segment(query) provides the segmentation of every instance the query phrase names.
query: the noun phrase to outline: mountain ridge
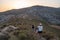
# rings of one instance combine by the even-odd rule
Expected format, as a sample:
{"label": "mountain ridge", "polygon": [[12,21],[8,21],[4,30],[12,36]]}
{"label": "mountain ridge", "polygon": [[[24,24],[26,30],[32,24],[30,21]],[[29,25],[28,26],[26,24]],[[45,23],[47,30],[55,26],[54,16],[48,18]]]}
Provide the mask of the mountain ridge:
{"label": "mountain ridge", "polygon": [[[20,9],[18,10],[24,9],[34,7],[45,7],[49,8],[60,9],[60,7],[57,8],[55,7],[43,6],[39,5],[35,5],[33,6],[22,8],[18,8]],[[13,9],[5,11],[4,12],[15,10],[17,10],[19,9]],[[1,11],[0,13],[2,13]]]}
{"label": "mountain ridge", "polygon": [[[13,17],[17,16],[15,17],[24,18],[31,19],[44,20],[49,23],[51,24],[55,24],[59,25],[60,23],[60,8],[56,8],[44,6],[35,5],[37,6],[27,7],[29,8],[16,9],[11,10],[3,12],[0,13],[1,17],[0,15],[0,19],[4,20],[3,21],[3,23],[5,19],[5,21],[8,20],[9,20],[9,18]],[[1,20],[0,21],[1,23]]]}

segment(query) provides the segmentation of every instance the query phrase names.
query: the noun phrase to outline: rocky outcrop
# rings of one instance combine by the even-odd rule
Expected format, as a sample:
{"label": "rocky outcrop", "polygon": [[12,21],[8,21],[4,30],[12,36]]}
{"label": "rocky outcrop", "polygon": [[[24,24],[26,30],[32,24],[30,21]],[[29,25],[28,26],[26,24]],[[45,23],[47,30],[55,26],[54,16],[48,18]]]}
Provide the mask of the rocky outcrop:
{"label": "rocky outcrop", "polygon": [[19,28],[11,25],[10,25],[6,27],[5,26],[2,30],[0,27],[1,31],[0,29],[0,40],[7,40],[11,37],[10,34],[12,32],[16,30],[17,29]]}

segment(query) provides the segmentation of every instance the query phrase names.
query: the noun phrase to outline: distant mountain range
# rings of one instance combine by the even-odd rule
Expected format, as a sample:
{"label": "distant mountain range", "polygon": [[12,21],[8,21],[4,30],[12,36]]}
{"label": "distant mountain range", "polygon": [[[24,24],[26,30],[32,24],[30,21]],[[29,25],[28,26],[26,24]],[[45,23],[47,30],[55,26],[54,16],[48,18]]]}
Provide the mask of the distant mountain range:
{"label": "distant mountain range", "polygon": [[3,12],[0,12],[0,23],[8,21],[10,18],[15,17],[27,19],[33,20],[31,19],[44,20],[47,22],[51,24],[56,24],[60,25],[60,8],[56,8],[44,6],[35,5],[37,6],[27,7],[29,8],[16,9],[11,10]]}

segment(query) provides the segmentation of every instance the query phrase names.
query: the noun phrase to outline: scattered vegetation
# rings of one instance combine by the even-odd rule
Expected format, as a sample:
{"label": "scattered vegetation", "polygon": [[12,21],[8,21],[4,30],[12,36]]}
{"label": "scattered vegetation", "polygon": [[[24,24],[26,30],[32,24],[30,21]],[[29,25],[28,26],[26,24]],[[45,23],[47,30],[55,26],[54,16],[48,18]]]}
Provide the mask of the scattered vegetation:
{"label": "scattered vegetation", "polygon": [[50,27],[49,24],[48,24],[44,21],[37,20],[33,19],[31,20],[25,19],[19,18],[21,19],[17,18],[12,18],[14,19],[11,19],[7,22],[3,24],[13,25],[20,28],[20,30],[17,30],[11,33],[10,34],[11,38],[8,40],[39,40],[39,35],[37,35],[37,34],[34,30],[34,33],[31,28],[32,24],[35,25],[35,29],[39,24],[41,21],[44,27],[44,30],[42,34],[42,37],[48,40],[48,39],[53,38],[56,36],[56,37],[59,36],[60,36],[60,31],[57,29]]}

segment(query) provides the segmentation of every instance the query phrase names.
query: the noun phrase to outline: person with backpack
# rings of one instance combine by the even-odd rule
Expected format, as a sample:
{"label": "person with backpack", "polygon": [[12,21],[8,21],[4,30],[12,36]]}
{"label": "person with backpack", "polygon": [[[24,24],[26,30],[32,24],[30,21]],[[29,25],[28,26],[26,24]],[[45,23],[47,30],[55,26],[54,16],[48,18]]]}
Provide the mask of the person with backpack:
{"label": "person with backpack", "polygon": [[37,26],[37,31],[39,34],[43,32],[43,26],[40,22],[39,26]]}

